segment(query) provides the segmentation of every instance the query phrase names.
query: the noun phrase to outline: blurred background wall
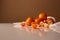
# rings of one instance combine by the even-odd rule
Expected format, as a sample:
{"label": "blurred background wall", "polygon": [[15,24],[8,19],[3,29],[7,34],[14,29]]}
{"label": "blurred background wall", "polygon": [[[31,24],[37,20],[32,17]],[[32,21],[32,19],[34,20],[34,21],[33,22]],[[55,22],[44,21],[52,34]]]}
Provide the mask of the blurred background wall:
{"label": "blurred background wall", "polygon": [[0,22],[19,22],[25,20],[26,20],[27,17],[31,16],[35,17],[41,12],[47,12],[47,14],[52,16],[56,18],[57,22],[58,21],[60,20],[60,0],[1,0],[0,3],[1,7],[0,5]]}

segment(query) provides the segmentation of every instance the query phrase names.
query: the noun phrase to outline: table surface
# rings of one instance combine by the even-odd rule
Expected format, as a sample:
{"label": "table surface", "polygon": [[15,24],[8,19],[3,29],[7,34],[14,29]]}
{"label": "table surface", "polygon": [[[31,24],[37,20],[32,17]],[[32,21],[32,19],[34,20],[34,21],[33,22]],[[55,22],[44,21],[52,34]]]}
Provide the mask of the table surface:
{"label": "table surface", "polygon": [[0,23],[0,40],[60,40],[60,34],[52,31],[52,32],[45,33],[45,35],[41,37],[36,33],[36,34],[25,32],[27,31],[22,31],[16,28],[14,28],[12,23]]}

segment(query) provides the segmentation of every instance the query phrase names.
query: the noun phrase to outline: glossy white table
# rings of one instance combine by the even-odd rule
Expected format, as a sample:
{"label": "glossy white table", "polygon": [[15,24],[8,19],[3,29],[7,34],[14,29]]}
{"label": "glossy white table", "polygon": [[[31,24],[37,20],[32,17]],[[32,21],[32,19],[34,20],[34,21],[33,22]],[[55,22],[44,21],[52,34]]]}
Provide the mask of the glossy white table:
{"label": "glossy white table", "polygon": [[0,23],[0,40],[60,40],[60,34],[52,31],[53,32],[44,33],[46,34],[42,37],[41,37],[37,34],[27,33],[29,32],[19,30],[19,29],[14,28],[12,23]]}

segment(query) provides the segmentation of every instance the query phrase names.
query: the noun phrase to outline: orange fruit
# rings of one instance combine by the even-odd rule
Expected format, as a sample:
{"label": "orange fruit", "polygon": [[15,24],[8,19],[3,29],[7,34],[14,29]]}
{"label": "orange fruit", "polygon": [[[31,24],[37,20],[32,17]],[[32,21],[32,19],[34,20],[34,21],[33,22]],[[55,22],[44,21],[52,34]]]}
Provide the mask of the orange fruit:
{"label": "orange fruit", "polygon": [[40,13],[38,17],[40,18],[38,19],[45,20],[47,19],[47,14],[43,12],[41,13]]}
{"label": "orange fruit", "polygon": [[36,24],[39,24],[40,23],[40,19],[38,18],[36,18],[35,21]]}
{"label": "orange fruit", "polygon": [[37,28],[37,24],[33,22],[31,25],[33,29],[36,29]]}
{"label": "orange fruit", "polygon": [[32,21],[33,23],[33,18],[32,17],[28,17],[26,21],[26,24],[29,26],[31,26]]}
{"label": "orange fruit", "polygon": [[27,26],[31,26],[31,23],[30,22],[26,22]]}
{"label": "orange fruit", "polygon": [[20,24],[23,28],[25,25],[25,23],[23,22]]}
{"label": "orange fruit", "polygon": [[49,18],[46,19],[48,20],[46,20],[48,24],[53,24],[54,23],[53,19]]}

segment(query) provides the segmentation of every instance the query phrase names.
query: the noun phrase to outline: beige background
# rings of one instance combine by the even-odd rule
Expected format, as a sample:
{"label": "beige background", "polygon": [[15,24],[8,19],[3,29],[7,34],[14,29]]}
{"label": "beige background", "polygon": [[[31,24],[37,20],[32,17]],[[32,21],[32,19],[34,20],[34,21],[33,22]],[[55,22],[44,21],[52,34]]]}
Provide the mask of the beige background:
{"label": "beige background", "polygon": [[25,20],[27,17],[31,16],[35,17],[41,12],[47,12],[48,15],[54,16],[57,20],[58,22],[60,19],[60,0],[0,0],[0,6],[1,4],[0,8],[1,12],[0,10],[0,22],[16,22]]}

